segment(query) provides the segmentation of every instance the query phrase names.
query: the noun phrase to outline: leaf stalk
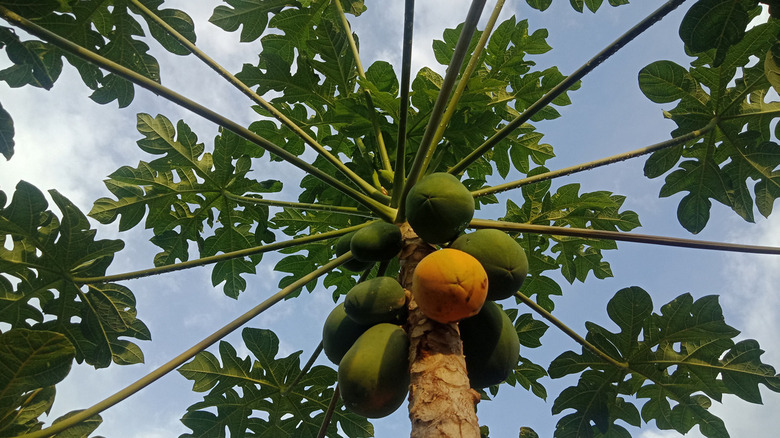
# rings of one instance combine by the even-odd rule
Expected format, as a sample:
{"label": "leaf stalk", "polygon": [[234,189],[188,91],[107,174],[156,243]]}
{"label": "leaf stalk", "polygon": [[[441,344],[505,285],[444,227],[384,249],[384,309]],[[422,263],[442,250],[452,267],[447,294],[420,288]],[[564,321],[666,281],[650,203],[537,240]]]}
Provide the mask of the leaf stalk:
{"label": "leaf stalk", "polygon": [[572,339],[583,347],[589,350],[610,364],[620,369],[629,370],[629,363],[618,361],[607,354],[584,338],[531,299],[518,291],[514,296],[542,317],[555,326]]}
{"label": "leaf stalk", "polygon": [[153,80],[78,45],[20,16],[0,5],[0,16],[10,23],[65,51],[77,56],[123,78],[196,114],[238,135],[288,162],[298,168],[320,179],[368,208],[387,220],[394,218],[395,210],[364,194],[286,150],[253,132],[241,125],[192,100],[161,85]]}
{"label": "leaf stalk", "polygon": [[707,125],[698,130],[661,142],[642,148],[631,151],[568,167],[554,171],[546,172],[514,181],[490,187],[479,189],[472,192],[473,197],[478,197],[495,194],[534,183],[569,175],[626,160],[648,154],[660,150],[682,144],[702,136],[711,131],[716,127],[719,119],[714,117]]}
{"label": "leaf stalk", "polygon": [[173,264],[124,273],[97,277],[75,277],[70,280],[80,284],[90,284],[114,282],[135,279],[202,266],[236,258],[240,258],[262,253],[274,251],[341,236],[369,225],[371,221],[358,225],[328,232],[310,235],[299,238],[244,249]]}
{"label": "leaf stalk", "polygon": [[468,84],[469,80],[477,66],[480,62],[482,53],[485,47],[502,10],[505,0],[498,0],[489,18],[477,44],[461,77],[458,81],[456,88],[453,94],[431,142],[431,147],[426,154],[422,170],[426,172],[435,151],[444,134],[445,130],[457,108],[457,104],[466,88]]}
{"label": "leaf stalk", "polygon": [[338,384],[336,384],[333,395],[324,416],[320,429],[317,436],[319,438],[325,438],[329,426],[340,396],[340,392]]}
{"label": "leaf stalk", "polygon": [[224,196],[239,203],[246,203],[258,205],[263,205],[296,209],[301,210],[323,211],[370,218],[375,218],[370,212],[362,211],[355,207],[332,205],[309,203],[303,203],[288,201],[273,200],[257,197],[236,195],[225,191]]}
{"label": "leaf stalk", "polygon": [[404,202],[409,191],[422,175],[426,155],[432,146],[432,141],[438,126],[441,121],[446,106],[458,76],[480,17],[487,0],[473,0],[469,10],[451,60],[444,77],[441,88],[436,100],[414,160],[411,167],[399,201],[399,207],[395,222],[402,222],[405,216]]}
{"label": "leaf stalk", "polygon": [[291,388],[295,387],[302,378],[312,367],[319,356],[323,350],[323,344],[321,340],[318,345],[312,354],[307,362],[293,381],[285,386],[285,388],[280,391],[280,395],[286,395]]}
{"label": "leaf stalk", "polygon": [[497,229],[509,232],[519,232],[549,235],[571,236],[592,239],[604,239],[667,246],[746,253],[776,255],[780,255],[780,247],[750,245],[670,237],[602,230],[541,225],[478,219],[473,219],[468,227],[479,229],[488,228]]}
{"label": "leaf stalk", "polygon": [[129,0],[135,6],[156,23],[162,27],[173,37],[193,54],[244,94],[271,114],[285,126],[301,138],[313,149],[363,190],[370,194],[376,191],[371,185],[354,172],[293,121],[237,78],[166,22],[151,10],[146,7],[138,0]]}
{"label": "leaf stalk", "polygon": [[[370,91],[364,88],[363,90],[366,100],[366,105],[368,110],[377,144],[379,153],[384,169],[389,171],[393,170],[389,157],[379,122],[378,116]],[[358,75],[362,80],[367,80],[362,64],[357,46],[352,33],[351,28],[340,0],[334,0],[341,22],[346,34],[347,40],[354,57]]]}
{"label": "leaf stalk", "polygon": [[393,185],[393,192],[391,200],[391,207],[398,207],[400,201],[405,180],[406,171],[405,167],[406,153],[406,144],[407,124],[409,108],[409,99],[411,76],[411,62],[413,42],[414,14],[414,8],[415,4],[414,0],[406,0],[405,4],[404,21],[404,28],[402,54],[401,76],[400,85],[400,108],[398,122],[398,134],[396,151],[395,170]]}
{"label": "leaf stalk", "polygon": [[559,96],[635,38],[682,4],[686,0],[670,0],[629,30],[587,62],[534,103],[529,106],[524,112],[497,132],[458,163],[447,171],[454,175],[462,173],[473,163],[533,116],[548,105]]}
{"label": "leaf stalk", "polygon": [[129,397],[180,366],[202,351],[214,344],[258,315],[283,299],[290,294],[314,280],[339,266],[351,258],[351,252],[347,252],[312,272],[302,277],[210,335],[187,350],[123,389],[92,406],[60,422],[54,424],[47,428],[23,435],[17,438],[42,438],[52,436],[78,424],[107,409]]}

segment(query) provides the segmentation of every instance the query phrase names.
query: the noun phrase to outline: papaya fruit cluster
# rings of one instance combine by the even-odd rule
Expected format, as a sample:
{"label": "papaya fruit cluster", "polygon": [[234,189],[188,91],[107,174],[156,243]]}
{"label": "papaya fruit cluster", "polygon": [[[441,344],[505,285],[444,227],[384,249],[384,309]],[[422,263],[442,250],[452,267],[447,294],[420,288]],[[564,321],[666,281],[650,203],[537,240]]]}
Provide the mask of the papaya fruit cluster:
{"label": "papaya fruit cluster", "polygon": [[[435,173],[422,178],[409,192],[405,207],[410,226],[421,239],[433,245],[448,245],[429,254],[419,262],[412,277],[412,294],[420,310],[430,319],[443,323],[458,322],[470,383],[473,388],[483,388],[503,382],[515,367],[519,356],[519,338],[511,320],[496,302],[510,297],[519,290],[527,274],[528,264],[524,251],[513,238],[498,230],[486,229],[462,234],[473,217],[475,206],[471,192],[455,177],[446,173]],[[329,360],[338,365],[338,381],[342,399],[347,409],[369,418],[380,418],[394,412],[406,398],[409,383],[408,338],[401,326],[408,317],[406,293],[394,278],[380,276],[360,283],[347,292],[344,302],[336,306],[326,319],[323,329],[323,349]],[[343,236],[336,243],[334,249],[338,256],[351,250],[353,258],[342,266],[354,272],[366,271],[376,262],[387,261],[398,255],[403,245],[400,228],[385,222],[375,222],[360,230]]]}
{"label": "papaya fruit cluster", "polygon": [[453,175],[446,173],[433,173],[421,179],[409,192],[405,206],[409,224],[418,236],[428,243],[447,246],[428,255],[419,262],[413,275],[412,294],[420,310],[429,318],[442,323],[458,322],[471,386],[475,388],[484,388],[504,381],[515,367],[519,356],[519,340],[511,320],[496,302],[508,298],[519,290],[528,272],[528,260],[522,248],[512,237],[501,231],[493,229],[481,229],[468,234],[462,234],[473,217],[475,205],[471,192]]}
{"label": "papaya fruit cluster", "polygon": [[323,349],[327,357],[338,366],[338,380],[341,397],[348,410],[369,418],[381,418],[395,411],[405,401],[409,384],[408,358],[409,342],[406,332],[398,325],[405,321],[407,316],[407,306],[405,293],[401,285],[391,277],[380,276],[359,283],[346,294],[345,301],[336,306],[326,319],[323,329]]}

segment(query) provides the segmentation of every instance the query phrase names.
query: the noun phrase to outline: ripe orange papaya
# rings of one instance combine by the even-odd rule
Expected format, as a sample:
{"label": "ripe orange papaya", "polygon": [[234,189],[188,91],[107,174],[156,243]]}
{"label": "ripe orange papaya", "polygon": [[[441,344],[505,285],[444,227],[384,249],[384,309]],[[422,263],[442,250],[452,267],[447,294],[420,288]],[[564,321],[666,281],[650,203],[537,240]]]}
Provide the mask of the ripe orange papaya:
{"label": "ripe orange papaya", "polygon": [[360,324],[392,323],[401,324],[406,320],[407,316],[406,296],[403,288],[395,278],[380,276],[357,284],[345,295],[344,308],[348,316]]}
{"label": "ripe orange papaya", "polygon": [[456,238],[467,226],[473,217],[475,206],[474,199],[469,190],[453,175],[443,172],[429,174],[422,178],[410,189],[405,204],[407,220],[412,228],[418,236],[428,243],[440,244],[448,242]]}
{"label": "ripe orange papaya", "polygon": [[429,318],[442,323],[450,323],[477,314],[485,301],[489,284],[487,274],[482,266],[476,258],[460,250],[445,248],[429,254],[420,261],[415,269],[412,280],[412,294],[421,311]]}
{"label": "ripe orange papaya", "polygon": [[519,351],[520,347],[518,335],[512,322],[503,310],[494,301],[487,301],[477,315],[460,321],[459,326],[470,384],[472,388],[483,388],[503,382],[517,365],[519,358]]}
{"label": "ripe orange papaya", "polygon": [[344,303],[340,303],[331,312],[326,319],[323,328],[323,337],[322,335],[323,350],[328,358],[333,364],[338,364],[344,355],[358,338],[371,326],[360,324],[348,317],[344,309]]}
{"label": "ripe orange papaya", "polygon": [[373,262],[389,260],[397,255],[400,251],[403,244],[401,232],[398,226],[387,222],[380,221],[372,224],[355,232],[350,241],[350,248],[355,258],[362,261]]}
{"label": "ripe orange papaya", "polygon": [[338,369],[338,383],[342,400],[346,408],[355,413],[370,418],[380,418],[388,415],[397,410],[406,398],[410,379],[408,358],[409,340],[403,329],[396,325],[387,323],[382,323],[373,326],[361,335],[340,361]]}
{"label": "ripe orange papaya", "polygon": [[509,297],[519,290],[528,272],[528,260],[522,247],[511,237],[502,231],[493,229],[481,229],[471,233],[462,235],[455,240],[450,247],[463,251],[475,257],[485,269],[489,278],[488,300],[501,300]]}

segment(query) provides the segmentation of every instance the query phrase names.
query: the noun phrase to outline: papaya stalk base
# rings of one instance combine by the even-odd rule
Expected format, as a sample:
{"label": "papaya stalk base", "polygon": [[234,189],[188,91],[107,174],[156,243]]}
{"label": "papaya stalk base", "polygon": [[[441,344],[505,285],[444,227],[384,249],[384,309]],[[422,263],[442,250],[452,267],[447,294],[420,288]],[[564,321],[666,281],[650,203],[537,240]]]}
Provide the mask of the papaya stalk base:
{"label": "papaya stalk base", "polygon": [[407,223],[400,225],[405,244],[400,256],[401,268],[399,280],[409,295],[409,316],[406,327],[410,340],[410,368],[409,413],[412,426],[411,438],[452,438],[456,437],[469,438],[478,438],[480,435],[475,406],[480,400],[479,394],[470,387],[457,323],[444,324],[428,319],[419,309],[409,293],[413,272],[418,262],[424,257],[435,250],[416,236]]}

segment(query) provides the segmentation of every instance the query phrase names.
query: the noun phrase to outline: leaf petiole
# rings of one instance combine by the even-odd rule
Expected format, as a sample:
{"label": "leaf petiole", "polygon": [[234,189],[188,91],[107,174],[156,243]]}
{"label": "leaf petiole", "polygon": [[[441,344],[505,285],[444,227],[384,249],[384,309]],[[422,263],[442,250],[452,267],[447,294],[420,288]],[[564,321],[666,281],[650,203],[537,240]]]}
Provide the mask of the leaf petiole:
{"label": "leaf petiole", "polygon": [[[367,89],[363,89],[366,100],[366,104],[379,151],[379,155],[384,169],[389,171],[393,170],[381,130],[379,123],[378,116],[370,93]],[[357,71],[360,78],[366,80],[366,75],[361,62],[358,49],[355,41],[347,18],[340,0],[334,0],[344,31],[355,61]]]}
{"label": "leaf petiole", "polygon": [[468,51],[469,45],[487,0],[473,0],[465,21],[458,41],[455,48],[440,89],[414,160],[411,167],[399,201],[399,210],[395,222],[402,222],[405,216],[405,210],[404,203],[409,191],[423,174],[425,158],[429,150],[437,128],[441,120],[452,91],[459,74],[461,66]]}
{"label": "leaf petiole", "polygon": [[387,220],[391,220],[395,214],[395,210],[380,202],[364,194],[299,157],[222,115],[175,92],[151,79],[68,40],[24,18],[0,5],[0,16],[12,24],[67,52],[79,57],[146,89],[236,134],[262,148],[274,154],[298,168],[314,176],[365,206]]}
{"label": "leaf petiole", "polygon": [[749,245],[721,242],[708,241],[642,234],[582,228],[578,228],[542,225],[479,219],[473,219],[468,227],[477,229],[490,228],[510,232],[519,232],[550,235],[572,236],[593,239],[606,239],[610,240],[678,247],[735,252],[761,254],[780,255],[780,247],[753,245]]}
{"label": "leaf petiole", "polygon": [[319,154],[332,164],[363,190],[370,194],[377,190],[368,183],[327,150],[315,139],[270,103],[264,99],[205,53],[138,0],[130,0],[134,5],[151,19],[163,28],[182,45],[231,84],[271,114],[284,125],[301,138]]}
{"label": "leaf petiole", "polygon": [[310,282],[329,272],[350,259],[352,253],[348,252],[332,260],[316,270],[303,276],[264,301],[227,324],[204,339],[169,361],[128,386],[96,404],[62,421],[56,423],[47,428],[19,436],[18,438],[41,438],[53,436],[82,422],[124,400],[185,363],[197,354],[217,342],[284,298]]}
{"label": "leaf petiole", "polygon": [[81,284],[106,283],[140,278],[202,266],[228,260],[282,249],[341,236],[369,225],[371,221],[358,225],[328,232],[310,235],[295,239],[273,243],[197,259],[148,269],[99,277],[72,278],[71,281]]}
{"label": "leaf petiole", "polygon": [[398,130],[396,154],[396,165],[393,184],[393,192],[391,202],[391,207],[397,207],[401,198],[403,187],[405,183],[405,163],[407,124],[409,108],[409,98],[411,75],[411,63],[413,36],[414,12],[414,0],[406,0],[405,4],[404,23],[403,46],[400,87],[400,110],[398,120]]}
{"label": "leaf petiole", "polygon": [[589,350],[607,362],[616,367],[625,370],[629,370],[629,364],[624,362],[619,361],[613,358],[594,345],[589,342],[561,321],[555,317],[549,312],[525,295],[517,291],[514,296],[542,317],[555,326],[583,347]]}
{"label": "leaf petiole", "polygon": [[472,192],[473,197],[479,197],[498,193],[531,184],[573,174],[644,155],[660,150],[682,144],[702,136],[714,129],[720,119],[714,117],[707,125],[698,130],[661,142],[642,148],[631,151],[568,167],[554,171],[546,172],[514,181],[490,187],[479,189]]}
{"label": "leaf petiole", "polygon": [[271,200],[257,197],[236,195],[228,192],[223,194],[228,198],[240,203],[245,203],[297,209],[302,210],[323,211],[370,218],[375,218],[370,212],[362,211],[355,207],[332,205],[308,203],[303,203],[288,201]]}
{"label": "leaf petiole", "polygon": [[455,165],[447,171],[455,175],[462,173],[473,163],[533,116],[548,105],[559,96],[635,38],[682,4],[686,0],[670,0],[629,30],[584,64],[529,107],[521,114]]}
{"label": "leaf petiole", "polygon": [[468,84],[469,79],[480,62],[482,53],[485,47],[502,10],[505,0],[498,0],[491,15],[488,20],[477,44],[462,75],[459,80],[444,114],[434,135],[430,149],[426,154],[423,166],[423,173],[427,170],[434,153],[439,143],[443,137],[445,130],[457,108],[457,104],[466,88]]}

